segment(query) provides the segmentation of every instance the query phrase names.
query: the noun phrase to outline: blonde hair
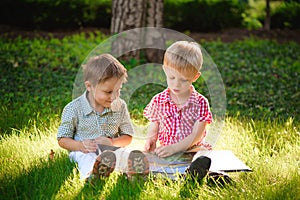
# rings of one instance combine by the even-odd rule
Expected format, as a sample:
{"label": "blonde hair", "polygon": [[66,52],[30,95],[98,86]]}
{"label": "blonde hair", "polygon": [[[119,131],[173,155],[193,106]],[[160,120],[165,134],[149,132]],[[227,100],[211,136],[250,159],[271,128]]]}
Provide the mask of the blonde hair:
{"label": "blonde hair", "polygon": [[84,79],[86,81],[90,81],[92,85],[95,85],[99,83],[104,82],[108,79],[114,77],[121,79],[125,79],[122,81],[125,82],[127,77],[127,71],[125,67],[115,58],[112,55],[108,54],[101,54],[101,55],[93,57],[89,59],[86,65],[83,65]]}
{"label": "blonde hair", "polygon": [[203,59],[201,50],[200,45],[195,42],[182,41],[178,41],[174,43],[169,47],[168,47],[164,55],[164,66],[170,67],[173,68],[179,72],[184,76],[188,78],[193,78],[201,69],[203,63]]}

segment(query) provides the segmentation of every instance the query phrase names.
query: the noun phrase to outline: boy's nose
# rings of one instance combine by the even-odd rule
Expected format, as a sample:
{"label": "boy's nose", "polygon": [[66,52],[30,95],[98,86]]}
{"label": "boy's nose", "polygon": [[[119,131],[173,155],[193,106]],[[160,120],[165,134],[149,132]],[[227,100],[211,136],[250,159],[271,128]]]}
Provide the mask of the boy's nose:
{"label": "boy's nose", "polygon": [[180,87],[180,82],[179,81],[175,81],[175,85],[176,87]]}
{"label": "boy's nose", "polygon": [[112,94],[110,98],[112,101],[116,99],[116,95]]}
{"label": "boy's nose", "polygon": [[119,95],[120,94],[117,90],[115,93],[114,91],[112,95],[111,96],[111,100],[115,100]]}

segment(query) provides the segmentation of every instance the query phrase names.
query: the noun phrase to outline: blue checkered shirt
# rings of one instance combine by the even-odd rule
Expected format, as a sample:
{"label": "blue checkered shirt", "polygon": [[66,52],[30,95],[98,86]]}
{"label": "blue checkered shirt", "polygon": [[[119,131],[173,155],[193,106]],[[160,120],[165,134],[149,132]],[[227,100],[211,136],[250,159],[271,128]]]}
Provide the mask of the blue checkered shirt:
{"label": "blue checkered shirt", "polygon": [[61,123],[58,129],[57,139],[64,137],[72,138],[76,140],[94,139],[100,136],[104,136],[108,137],[113,138],[123,135],[133,135],[134,133],[133,127],[130,118],[128,110],[125,101],[119,98],[114,100],[110,108],[105,108],[102,113],[95,111],[91,106],[87,98],[87,91],[82,95],[75,99],[65,106],[62,113]]}

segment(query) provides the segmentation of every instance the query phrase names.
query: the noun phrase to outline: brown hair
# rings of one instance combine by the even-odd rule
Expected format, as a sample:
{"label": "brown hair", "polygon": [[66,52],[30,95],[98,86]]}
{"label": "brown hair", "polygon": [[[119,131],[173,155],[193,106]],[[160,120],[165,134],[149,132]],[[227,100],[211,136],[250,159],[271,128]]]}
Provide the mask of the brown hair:
{"label": "brown hair", "polygon": [[114,77],[120,78],[121,79],[125,79],[123,80],[125,83],[127,76],[127,71],[125,67],[115,58],[111,55],[106,53],[105,54],[101,54],[101,55],[90,58],[86,64],[87,65],[83,65],[84,79],[85,81],[89,81],[92,83],[91,84],[95,85],[99,83],[104,82],[108,79]]}

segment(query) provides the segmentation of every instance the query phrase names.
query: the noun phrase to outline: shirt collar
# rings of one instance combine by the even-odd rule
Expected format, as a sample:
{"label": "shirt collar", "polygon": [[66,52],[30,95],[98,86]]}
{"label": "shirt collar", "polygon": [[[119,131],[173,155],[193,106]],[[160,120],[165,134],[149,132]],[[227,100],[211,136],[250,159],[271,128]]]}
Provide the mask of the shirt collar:
{"label": "shirt collar", "polygon": [[192,90],[192,92],[188,101],[189,101],[190,104],[198,104],[199,103],[197,99],[197,93],[199,93],[195,90],[194,86],[191,86]]}
{"label": "shirt collar", "polygon": [[[165,89],[162,93],[161,99],[160,103],[163,104],[168,102],[172,104],[175,104],[171,101],[170,90],[168,87],[167,89]],[[197,100],[196,96],[197,92],[192,84],[190,87],[192,90],[192,92],[189,99],[188,100],[188,104],[196,104],[198,103]]]}
{"label": "shirt collar", "polygon": [[[80,98],[81,105],[83,110],[84,115],[86,116],[92,113],[92,112],[96,112],[90,104],[87,97],[88,93],[88,91],[85,91],[83,95]],[[110,108],[104,108],[103,112],[100,114],[106,114],[104,113],[112,112],[112,109]]]}
{"label": "shirt collar", "polygon": [[169,102],[171,103],[170,90],[168,87],[167,89],[165,89],[162,93],[160,101],[161,105],[162,104]]}

